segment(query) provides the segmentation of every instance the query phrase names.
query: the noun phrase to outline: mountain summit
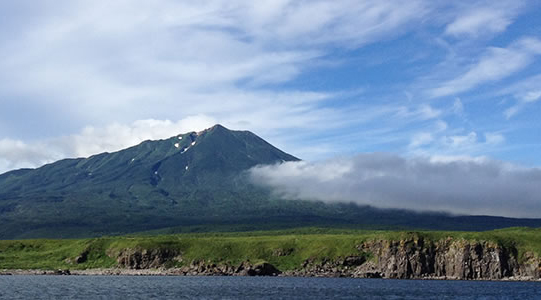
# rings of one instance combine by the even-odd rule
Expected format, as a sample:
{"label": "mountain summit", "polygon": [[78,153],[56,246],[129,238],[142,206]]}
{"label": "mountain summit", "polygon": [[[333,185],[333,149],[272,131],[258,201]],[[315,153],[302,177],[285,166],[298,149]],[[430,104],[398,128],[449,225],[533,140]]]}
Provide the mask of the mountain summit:
{"label": "mountain summit", "polygon": [[[125,232],[200,222],[209,217],[220,215],[231,208],[225,208],[232,203],[253,202],[256,197],[263,197],[264,192],[250,185],[243,176],[243,171],[259,164],[270,164],[298,159],[276,148],[249,131],[231,131],[219,124],[200,132],[191,132],[156,141],[145,141],[138,145],[113,153],[104,153],[85,158],[63,160],[35,169],[17,170],[0,175],[0,237],[27,236],[41,236],[43,232],[50,233],[58,232],[70,236]],[[223,211],[215,211],[221,207]]]}
{"label": "mountain summit", "polygon": [[66,159],[34,169],[17,170],[0,175],[0,239],[46,237],[82,237],[108,235],[160,229],[172,232],[201,229],[256,229],[294,227],[311,225],[350,226],[376,228],[414,228],[472,230],[483,230],[514,226],[541,226],[541,219],[515,219],[492,217],[455,217],[442,214],[425,214],[396,210],[382,210],[350,204],[326,204],[322,202],[280,199],[267,189],[253,184],[247,177],[247,170],[259,164],[272,164],[299,159],[274,147],[251,132],[228,130],[219,124],[200,132],[190,132],[162,140],[150,141],[113,153],[103,153],[86,158]]}

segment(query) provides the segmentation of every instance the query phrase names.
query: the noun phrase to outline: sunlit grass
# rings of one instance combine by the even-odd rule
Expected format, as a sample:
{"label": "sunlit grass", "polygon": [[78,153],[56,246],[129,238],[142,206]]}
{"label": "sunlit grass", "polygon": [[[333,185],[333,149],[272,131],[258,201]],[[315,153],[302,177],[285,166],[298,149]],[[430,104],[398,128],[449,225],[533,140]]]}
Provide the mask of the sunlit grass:
{"label": "sunlit grass", "polygon": [[[177,250],[181,255],[182,261],[176,262],[177,266],[188,264],[195,260],[212,262],[217,264],[226,263],[235,265],[248,260],[254,263],[266,261],[283,270],[298,268],[307,258],[319,261],[325,258],[332,259],[354,255],[371,255],[359,251],[356,246],[365,241],[376,240],[401,240],[421,237],[428,241],[436,241],[448,238],[492,242],[503,246],[516,247],[519,257],[529,251],[541,257],[541,229],[523,228],[512,228],[482,232],[428,231],[383,231],[310,228],[297,229],[277,231],[265,231],[230,233],[211,233],[160,235],[155,236],[137,235],[83,239],[50,240],[44,239],[32,240],[0,241],[0,269],[73,269],[110,268],[116,265],[116,256],[123,249],[152,249],[163,248]],[[77,264],[67,262],[86,251],[89,257],[85,263]]]}

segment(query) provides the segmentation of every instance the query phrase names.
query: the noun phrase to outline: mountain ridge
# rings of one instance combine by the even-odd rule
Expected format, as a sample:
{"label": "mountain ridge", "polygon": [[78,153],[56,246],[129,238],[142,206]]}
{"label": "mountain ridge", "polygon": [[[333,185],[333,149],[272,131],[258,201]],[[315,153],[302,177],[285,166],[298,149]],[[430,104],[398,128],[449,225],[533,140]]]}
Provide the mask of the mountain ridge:
{"label": "mountain ridge", "polygon": [[[133,223],[149,225],[133,228],[137,230],[151,229],[166,225],[179,225],[197,216],[201,219],[217,214],[219,209],[230,203],[239,202],[244,204],[253,202],[257,199],[268,199],[267,193],[245,182],[242,177],[242,172],[258,164],[268,164],[284,161],[295,161],[299,159],[274,147],[251,132],[245,131],[231,131],[220,125],[198,132],[191,132],[156,141],[144,141],[137,145],[111,153],[102,153],[85,158],[75,158],[65,159],[34,169],[16,170],[0,175],[0,225],[19,224],[15,229],[20,233],[63,224],[74,228],[85,227],[90,219],[102,224],[98,232],[129,232],[128,228]],[[17,237],[6,230],[0,229],[0,237]],[[126,220],[124,225],[114,225],[121,219]]]}

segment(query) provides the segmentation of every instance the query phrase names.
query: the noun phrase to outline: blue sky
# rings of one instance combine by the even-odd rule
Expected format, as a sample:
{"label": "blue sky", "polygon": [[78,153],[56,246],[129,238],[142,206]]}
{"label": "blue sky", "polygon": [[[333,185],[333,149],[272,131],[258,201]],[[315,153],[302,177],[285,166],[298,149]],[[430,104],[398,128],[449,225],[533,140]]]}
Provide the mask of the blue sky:
{"label": "blue sky", "polygon": [[[449,175],[461,177],[468,168],[488,168],[510,176],[518,184],[526,171],[531,182],[530,191],[538,194],[541,145],[539,133],[541,129],[541,3],[537,1],[431,1],[427,0],[393,1],[360,0],[312,1],[271,0],[267,1],[221,1],[125,0],[113,1],[22,0],[0,2],[0,172],[23,167],[34,167],[66,157],[83,157],[102,152],[119,150],[147,139],[158,139],[220,123],[232,129],[251,130],[285,151],[316,164],[334,164],[345,157],[357,157],[350,164],[363,166],[367,155],[383,153],[404,159],[417,168],[438,163],[464,163],[466,168]],[[311,170],[331,172],[325,183],[346,174],[312,166]],[[525,209],[513,215],[527,215],[533,208],[525,204]],[[502,214],[510,207],[505,205],[493,213]],[[525,196],[531,204],[539,199]],[[476,186],[481,191],[490,187]]]}
{"label": "blue sky", "polygon": [[[308,160],[317,160],[335,155],[363,152],[388,151],[409,155],[486,156],[532,166],[541,164],[538,117],[541,94],[541,5],[532,1],[455,1],[418,1],[264,1],[253,4],[249,1],[207,1],[200,4],[178,1],[119,1],[112,5],[106,1],[21,1],[0,3],[2,18],[0,30],[0,118],[0,153],[3,158],[2,169],[38,164],[65,156],[85,156],[97,151],[120,148],[143,138],[175,134],[177,130],[197,129],[218,122],[235,129],[251,129],[285,150]],[[111,126],[124,126],[129,137],[111,137],[112,142],[92,146],[75,144],[88,138],[94,145],[109,133]],[[172,123],[154,133],[135,128],[142,120]],[[58,144],[58,138],[66,145],[37,157],[31,149],[41,144]],[[28,156],[9,154],[11,148],[28,151]],[[85,129],[92,128],[99,137],[85,136]]]}

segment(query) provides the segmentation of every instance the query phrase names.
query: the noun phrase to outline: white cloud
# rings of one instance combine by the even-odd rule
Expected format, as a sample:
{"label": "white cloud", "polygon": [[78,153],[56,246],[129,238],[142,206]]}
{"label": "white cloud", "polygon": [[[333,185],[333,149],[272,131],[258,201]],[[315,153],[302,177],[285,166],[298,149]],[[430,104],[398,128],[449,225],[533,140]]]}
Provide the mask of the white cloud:
{"label": "white cloud", "polygon": [[541,84],[541,75],[535,75],[519,81],[497,92],[495,96],[509,96],[513,97],[516,101],[513,105],[507,108],[504,112],[505,118],[509,120],[520,112],[526,107],[540,100],[541,98],[541,89],[539,88]]}
{"label": "white cloud", "polygon": [[448,128],[448,124],[445,122],[441,120],[438,120],[435,125],[435,130],[436,132],[440,132],[444,131]]}
{"label": "white cloud", "polygon": [[453,148],[465,148],[470,147],[476,144],[477,140],[477,135],[475,132],[471,132],[466,135],[464,135],[446,136],[444,139],[444,143],[449,146]]}
{"label": "white cloud", "polygon": [[349,49],[392,38],[414,28],[431,9],[425,0],[407,1],[343,0],[335,1],[229,1],[221,0],[192,2],[168,0],[73,1],[61,0],[52,2],[38,2],[27,5],[21,1],[0,3],[0,10],[7,16],[12,16],[0,30],[0,59],[0,117],[13,128],[9,134],[30,143],[34,135],[19,129],[27,126],[27,119],[13,116],[32,111],[30,118],[50,136],[68,135],[88,126],[103,128],[115,123],[130,124],[141,119],[178,120],[196,114],[201,114],[236,128],[248,129],[271,138],[287,131],[342,127],[355,120],[350,113],[355,107],[339,109],[328,103],[333,93],[285,88],[276,89],[276,85],[289,82],[326,57],[333,49]]}
{"label": "white cloud", "polygon": [[[293,145],[302,154],[318,156],[354,147],[339,142],[354,133],[360,142],[356,146],[408,143],[416,124],[445,117],[444,111],[434,105],[380,100],[389,97],[387,93],[373,92],[368,84],[361,82],[363,88],[371,92],[372,100],[355,99],[350,95],[340,98],[344,91],[325,92],[325,86],[316,87],[319,92],[309,91],[315,86],[310,84],[297,91],[293,80],[334,54],[346,53],[369,44],[393,39],[399,35],[440,23],[440,8],[448,5],[422,0],[405,1],[349,0],[327,1],[235,1],[217,0],[192,2],[168,0],[98,1],[59,0],[34,2],[14,1],[0,2],[3,25],[0,30],[0,76],[0,120],[7,125],[0,128],[0,138],[10,136],[31,148],[42,142],[52,147],[51,140],[63,144],[39,160],[26,162],[22,165],[37,166],[42,161],[69,156],[84,156],[132,145],[144,137],[164,136],[165,128],[179,128],[176,121],[199,115],[232,128],[251,130],[280,147]],[[525,39],[501,51],[534,53],[539,41]],[[146,126],[157,132],[153,135],[138,127],[138,120],[173,120],[170,125]],[[318,135],[335,135],[323,145],[306,142],[316,131]],[[37,134],[25,129],[29,122],[40,127],[39,133],[63,138],[36,139]],[[432,133],[433,141],[420,141],[418,147],[441,143],[441,133]],[[24,159],[4,156],[4,165],[19,166]],[[439,120],[439,126],[447,130],[448,124]],[[454,5],[448,15],[457,16]]]}
{"label": "white cloud", "polygon": [[81,133],[63,138],[56,142],[59,144],[64,144],[66,148],[67,156],[74,157],[87,157],[97,153],[117,151],[137,144],[146,140],[155,140],[167,138],[182,133],[193,131],[198,131],[210,127],[216,123],[215,119],[202,115],[196,115],[174,122],[167,120],[159,120],[149,119],[136,121],[129,125],[116,123],[107,126],[103,128],[89,127],[84,128]]}
{"label": "white cloud", "polygon": [[522,98],[523,101],[527,103],[530,103],[535,102],[541,99],[541,90],[535,90],[533,91],[528,91]]}
{"label": "white cloud", "polygon": [[464,10],[460,12],[452,22],[446,26],[445,34],[457,37],[468,36],[473,37],[477,37],[484,34],[492,34],[504,31],[518,14],[524,6],[524,1],[512,0],[514,1],[493,1],[477,3],[474,1],[472,6],[466,6]]}
{"label": "white cloud", "polygon": [[426,2],[417,0],[407,2],[397,1],[361,1],[344,0],[340,1],[276,1],[269,1],[262,5],[260,2],[249,2],[235,13],[235,21],[240,20],[241,27],[253,36],[264,37],[269,40],[299,44],[347,43],[349,48],[352,44],[356,46],[379,39],[384,35],[394,34],[402,30],[402,26],[407,27],[409,22],[421,19],[429,10]]}
{"label": "white cloud", "polygon": [[505,141],[505,137],[502,134],[498,133],[485,133],[485,143],[489,145],[495,145],[503,143]]}
{"label": "white cloud", "polygon": [[523,106],[519,104],[508,108],[504,111],[504,115],[507,120],[511,119],[514,116],[521,110]]}
{"label": "white cloud", "polygon": [[201,115],[195,115],[176,121],[147,119],[136,121],[130,124],[121,124],[117,123],[102,127],[86,127],[79,134],[44,140],[40,140],[28,143],[18,140],[0,139],[0,173],[14,168],[33,168],[65,158],[86,157],[100,153],[117,151],[132,146],[147,140],[155,140],[167,138],[182,133],[201,130],[210,127],[216,123],[214,119]]}
{"label": "white cloud", "polygon": [[419,113],[422,119],[431,119],[436,118],[441,115],[441,111],[433,108],[429,105],[425,104],[426,105],[422,105],[419,110]]}
{"label": "white cloud", "polygon": [[474,35],[478,35],[480,30],[491,32],[502,32],[509,25],[511,21],[505,17],[504,12],[491,9],[480,9],[459,17],[452,23],[447,26],[445,32],[446,34],[458,36],[463,34]]}
{"label": "white cloud", "polygon": [[403,118],[406,118],[414,120],[420,120],[422,121],[427,120],[434,119],[438,117],[442,114],[442,111],[434,108],[428,104],[423,104],[413,109],[409,107],[405,106],[399,106],[395,109],[397,110],[396,116]]}
{"label": "white cloud", "polygon": [[466,72],[457,77],[442,83],[437,87],[429,90],[428,93],[431,97],[441,97],[455,94],[463,92],[485,83],[499,80],[519,71],[530,64],[537,55],[541,55],[541,40],[534,38],[524,38],[512,43],[508,48],[503,48],[493,47],[488,49],[487,53],[480,58],[478,62],[470,66]]}
{"label": "white cloud", "polygon": [[48,148],[46,144],[40,143],[35,143],[31,145],[19,140],[5,139],[0,139],[0,173],[12,169],[30,167],[41,165],[59,158],[58,153],[55,152],[54,149]]}
{"label": "white cloud", "polygon": [[[138,0],[134,1],[57,1],[53,4],[36,8],[41,14],[19,16],[19,21],[8,29],[14,34],[9,43],[0,43],[0,69],[9,71],[0,72],[0,92],[12,95],[9,99],[33,98],[37,105],[47,104],[60,110],[70,106],[69,113],[85,117],[84,125],[98,117],[114,121],[130,121],[135,120],[117,120],[103,112],[124,109],[126,115],[136,115],[135,119],[146,118],[149,105],[162,118],[171,118],[167,111],[170,103],[185,102],[189,107],[192,95],[208,95],[226,90],[240,98],[245,93],[257,93],[262,86],[291,80],[300,74],[305,66],[326,54],[325,46],[356,47],[388,37],[409,27],[412,22],[421,18],[426,11],[423,1],[342,1],[212,1],[193,3],[168,0],[162,1]],[[8,13],[16,4],[0,4],[0,9]],[[209,114],[208,110],[196,112]]]}
{"label": "white cloud", "polygon": [[433,164],[449,164],[459,162],[471,163],[478,164],[482,164],[490,162],[490,159],[484,156],[477,156],[457,155],[434,155],[430,156],[426,156],[423,158],[428,158],[429,162]]}
{"label": "white cloud", "polygon": [[423,157],[405,158],[391,154],[374,153],[345,158],[339,158],[317,163],[291,162],[269,166],[259,166],[251,169],[250,174],[254,182],[269,187],[283,198],[317,200],[328,202],[351,202],[383,208],[398,208],[425,211],[443,211],[460,214],[468,214],[499,215],[513,217],[541,217],[541,168],[526,168],[483,158],[459,157],[441,157],[437,158]]}
{"label": "white cloud", "polygon": [[410,147],[416,148],[417,147],[431,143],[434,139],[433,135],[430,133],[426,132],[422,132],[414,135],[410,143]]}
{"label": "white cloud", "polygon": [[511,119],[512,117],[516,115],[521,111],[529,104],[536,102],[541,99],[541,90],[531,90],[529,91],[524,91],[517,95],[515,95],[517,102],[516,104],[508,108],[504,111],[504,115],[507,120]]}
{"label": "white cloud", "polygon": [[504,145],[506,140],[504,135],[499,132],[475,132],[477,131],[464,132],[464,129],[453,129],[446,126],[440,126],[438,121],[432,126],[420,132],[413,134],[410,139],[407,153],[411,155],[437,157],[478,157],[492,152],[496,152]]}

